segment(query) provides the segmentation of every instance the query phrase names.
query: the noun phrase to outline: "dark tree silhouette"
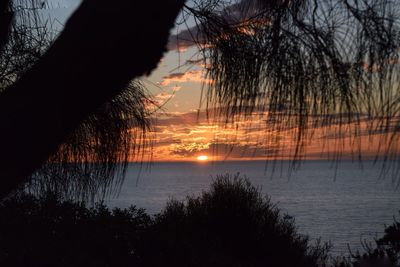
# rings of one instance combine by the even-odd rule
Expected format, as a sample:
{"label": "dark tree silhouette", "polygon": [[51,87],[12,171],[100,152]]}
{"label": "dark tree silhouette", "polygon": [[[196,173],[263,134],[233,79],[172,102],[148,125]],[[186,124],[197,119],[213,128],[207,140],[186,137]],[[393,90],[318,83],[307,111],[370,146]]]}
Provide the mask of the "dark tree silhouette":
{"label": "dark tree silhouette", "polygon": [[[151,72],[164,52],[170,30],[180,10],[184,22],[188,15],[194,16],[198,26],[188,30],[190,38],[184,42],[198,45],[205,61],[208,77],[214,80],[207,95],[209,105],[217,106],[228,121],[241,116],[250,116],[255,111],[268,112],[269,128],[277,130],[296,129],[298,145],[293,157],[300,157],[304,143],[312,129],[328,125],[338,126],[340,132],[355,138],[363,135],[361,123],[367,123],[368,135],[375,132],[394,133],[388,138],[386,155],[395,155],[396,151],[399,89],[398,61],[399,45],[399,3],[387,0],[300,0],[296,1],[276,0],[255,0],[229,1],[215,0],[193,1],[184,6],[184,1],[170,0],[155,4],[121,0],[111,5],[104,0],[86,0],[69,20],[63,32],[39,60],[0,95],[0,128],[2,135],[0,142],[0,197],[7,195],[48,160],[55,162],[61,158],[64,164],[60,172],[56,164],[45,169],[49,181],[59,181],[49,187],[65,186],[69,191],[68,183],[63,183],[63,173],[68,173],[77,166],[67,162],[84,163],[81,170],[88,170],[85,180],[77,176],[71,190],[76,193],[98,190],[99,180],[108,186],[113,179],[109,175],[116,170],[115,163],[121,159],[125,162],[129,143],[122,133],[127,131],[126,124],[111,131],[102,121],[113,119],[123,123],[121,115],[139,111],[132,121],[140,129],[145,130],[147,126],[140,87],[135,86],[130,91],[136,104],[130,112],[120,112],[130,108],[118,98],[132,79]],[[123,103],[117,113],[110,112],[112,103]],[[116,134],[118,141],[110,142],[110,131]],[[96,173],[96,159],[102,164]],[[7,15],[5,29],[9,29]],[[75,146],[83,140],[84,146]],[[344,133],[346,127],[350,132]]]}
{"label": "dark tree silhouette", "polygon": [[[122,93],[132,79],[148,73],[156,66],[164,51],[169,34],[169,30],[173,27],[176,16],[183,5],[183,1],[164,1],[155,7],[149,3],[136,3],[129,1],[120,1],[110,6],[108,1],[89,1],[84,2],[69,20],[62,33],[35,65],[13,84],[4,90],[0,97],[1,145],[0,196],[3,197],[12,191],[37,169],[53,154],[57,152],[59,148],[88,117],[102,107],[106,102]],[[97,186],[84,179],[79,182],[87,190]],[[77,160],[90,161],[90,158],[80,158],[79,150],[71,156],[79,155]],[[136,119],[140,127],[146,127],[146,122]],[[144,105],[142,99],[136,98],[138,105]],[[142,119],[144,114],[138,114],[138,119]],[[120,151],[114,151],[117,158]],[[149,21],[149,16],[154,18]],[[107,107],[104,113],[108,113]],[[108,155],[106,151],[103,155]]]}
{"label": "dark tree silhouette", "polygon": [[0,3],[1,16],[0,23],[0,51],[2,51],[4,47],[8,40],[11,26],[12,23],[13,13],[10,7],[10,2],[7,0],[2,0]]}
{"label": "dark tree silhouette", "polygon": [[[119,95],[108,101],[99,109],[92,114],[76,129],[72,133],[42,167],[31,176],[27,185],[28,190],[37,194],[44,194],[49,191],[61,194],[67,198],[72,197],[88,200],[88,197],[93,197],[98,193],[104,194],[107,190],[112,191],[114,184],[119,184],[122,180],[128,159],[132,159],[132,154],[138,154],[145,144],[144,134],[149,126],[149,122],[145,105],[147,97],[145,90],[139,81],[133,81]],[[32,65],[36,63],[50,45],[56,33],[52,26],[54,22],[39,13],[47,6],[40,2],[20,0],[7,3],[9,8],[3,9],[9,13],[6,30],[2,39],[7,39],[5,49],[0,51],[0,81],[1,91],[12,84],[22,76]]]}

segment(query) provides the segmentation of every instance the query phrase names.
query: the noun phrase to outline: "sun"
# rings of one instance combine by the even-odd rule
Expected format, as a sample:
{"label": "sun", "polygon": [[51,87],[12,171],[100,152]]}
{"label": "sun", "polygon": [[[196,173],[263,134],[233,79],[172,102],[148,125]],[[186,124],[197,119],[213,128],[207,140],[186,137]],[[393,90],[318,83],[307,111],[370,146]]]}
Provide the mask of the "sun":
{"label": "sun", "polygon": [[208,160],[208,156],[204,155],[201,155],[197,157],[197,160],[200,161],[207,161]]}

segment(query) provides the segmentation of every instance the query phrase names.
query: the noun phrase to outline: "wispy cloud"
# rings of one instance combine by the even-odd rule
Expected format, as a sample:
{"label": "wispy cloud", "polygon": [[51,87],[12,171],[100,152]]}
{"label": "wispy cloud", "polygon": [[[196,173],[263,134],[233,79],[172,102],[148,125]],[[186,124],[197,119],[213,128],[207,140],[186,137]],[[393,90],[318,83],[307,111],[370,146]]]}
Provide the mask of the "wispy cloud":
{"label": "wispy cloud", "polygon": [[210,143],[198,143],[178,144],[172,147],[169,154],[182,158],[195,158],[200,155],[206,155],[213,156],[213,158],[222,160],[225,159],[238,159],[249,158],[256,159],[272,157],[278,154],[280,149],[279,147],[273,148],[267,148],[253,145],[225,143],[212,142]]}
{"label": "wispy cloud", "polygon": [[204,78],[204,72],[201,70],[188,70],[190,71],[182,72],[175,72],[163,77],[163,79],[159,84],[162,86],[167,86],[171,84],[172,83],[185,83],[189,82],[200,83],[212,83],[212,80]]}
{"label": "wispy cloud", "polygon": [[[291,159],[296,150],[298,129],[294,127],[283,127],[284,130],[273,128],[264,117],[255,117],[251,120],[242,120],[232,123],[224,124],[214,120],[207,119],[204,111],[200,112],[193,111],[185,113],[176,112],[170,113],[165,113],[156,120],[153,156],[153,160],[195,160],[200,155],[207,155],[215,160],[254,159]],[[359,155],[360,151],[364,156],[371,158],[390,149],[398,149],[400,142],[394,143],[389,147],[378,137],[388,134],[388,132],[395,131],[394,126],[383,130],[379,128],[374,131],[367,130],[367,122],[363,122],[357,136],[347,131],[345,126],[332,125],[324,127],[320,125],[314,129],[304,141],[305,149],[299,151],[300,155],[312,159],[333,157],[339,153],[345,158],[349,158]],[[356,126],[349,125],[349,131]]]}
{"label": "wispy cloud", "polygon": [[[269,1],[247,0],[242,0],[227,6],[221,10],[213,14],[215,20],[219,18],[224,21],[228,24],[235,25],[240,23],[250,17],[254,17],[255,13],[259,12],[260,5],[267,5],[262,2],[267,2]],[[170,36],[168,46],[168,50],[185,51],[192,46],[199,45],[205,45],[207,41],[207,37],[204,33],[204,27],[200,24],[183,30],[176,34]],[[247,33],[248,29],[243,24],[241,27],[242,31]],[[264,22],[258,21],[258,23],[266,23]]]}
{"label": "wispy cloud", "polygon": [[166,93],[167,92],[164,92],[157,94],[155,97],[156,100],[168,100],[174,97],[174,94]]}

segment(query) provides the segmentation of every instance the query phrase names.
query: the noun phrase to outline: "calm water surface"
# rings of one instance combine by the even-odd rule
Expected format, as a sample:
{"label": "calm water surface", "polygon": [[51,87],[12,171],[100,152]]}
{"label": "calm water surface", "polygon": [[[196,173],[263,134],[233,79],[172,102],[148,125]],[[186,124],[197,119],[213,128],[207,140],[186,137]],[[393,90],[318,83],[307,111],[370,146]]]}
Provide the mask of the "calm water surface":
{"label": "calm water surface", "polygon": [[299,170],[288,176],[286,162],[282,165],[284,172],[272,171],[270,167],[265,171],[265,162],[255,161],[247,162],[236,162],[212,163],[154,163],[151,169],[137,164],[130,165],[125,181],[120,193],[117,197],[108,199],[107,204],[112,207],[126,207],[132,205],[144,208],[151,214],[159,212],[170,198],[184,199],[186,195],[199,195],[203,190],[207,190],[214,177],[219,174],[229,173],[234,174],[238,172],[248,177],[253,185],[262,187],[262,192],[267,195],[286,213],[295,217],[299,231],[315,239],[319,237],[324,241],[331,241],[334,246],[331,252],[335,255],[340,255],[348,251],[347,244],[353,249],[360,249],[362,240],[370,241],[382,235],[385,224],[392,224],[394,215],[400,219],[400,189],[396,189],[391,177],[380,178],[380,167],[368,162],[363,163],[363,169],[360,169],[358,163],[342,162],[337,169],[332,167],[332,163],[324,161],[310,161],[303,164]]}

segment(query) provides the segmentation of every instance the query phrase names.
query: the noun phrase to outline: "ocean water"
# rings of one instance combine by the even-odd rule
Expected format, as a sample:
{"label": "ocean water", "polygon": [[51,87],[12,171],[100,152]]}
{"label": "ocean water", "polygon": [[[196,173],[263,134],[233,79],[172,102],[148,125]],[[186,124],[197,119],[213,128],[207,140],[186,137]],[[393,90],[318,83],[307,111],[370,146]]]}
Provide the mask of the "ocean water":
{"label": "ocean water", "polygon": [[375,165],[370,162],[364,162],[361,169],[358,163],[346,162],[341,162],[337,168],[327,161],[306,161],[296,172],[288,172],[288,163],[284,162],[273,171],[271,164],[267,165],[261,161],[235,161],[237,162],[203,163],[192,162],[188,163],[153,163],[150,169],[146,165],[130,164],[125,181],[118,196],[107,199],[106,203],[111,207],[127,207],[131,205],[146,209],[147,213],[154,214],[160,212],[170,198],[181,200],[188,195],[198,195],[203,191],[208,189],[211,182],[218,174],[239,173],[249,178],[253,185],[261,188],[263,194],[268,195],[275,204],[284,212],[294,217],[300,233],[309,235],[312,240],[319,238],[323,241],[330,241],[333,246],[331,251],[334,256],[345,255],[348,251],[348,247],[354,250],[362,248],[362,241],[370,242],[382,236],[385,224],[391,224],[396,216],[400,219],[400,190],[390,175],[381,176],[381,165]]}

